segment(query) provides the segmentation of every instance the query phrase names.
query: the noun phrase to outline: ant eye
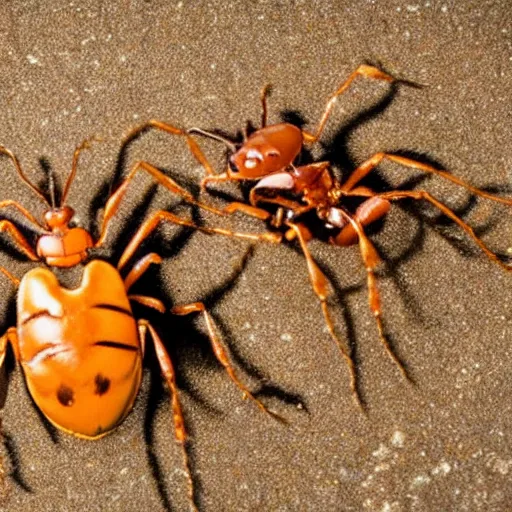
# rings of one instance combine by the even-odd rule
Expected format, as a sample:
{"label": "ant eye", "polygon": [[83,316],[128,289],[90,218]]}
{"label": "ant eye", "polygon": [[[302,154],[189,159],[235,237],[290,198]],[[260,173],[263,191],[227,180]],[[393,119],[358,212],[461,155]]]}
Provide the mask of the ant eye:
{"label": "ant eye", "polygon": [[228,164],[231,171],[231,172],[236,173],[240,172],[236,165],[232,160],[233,159],[229,159]]}
{"label": "ant eye", "polygon": [[279,152],[275,150],[272,150],[267,153],[267,156],[272,157],[279,157],[280,155],[280,153]]}

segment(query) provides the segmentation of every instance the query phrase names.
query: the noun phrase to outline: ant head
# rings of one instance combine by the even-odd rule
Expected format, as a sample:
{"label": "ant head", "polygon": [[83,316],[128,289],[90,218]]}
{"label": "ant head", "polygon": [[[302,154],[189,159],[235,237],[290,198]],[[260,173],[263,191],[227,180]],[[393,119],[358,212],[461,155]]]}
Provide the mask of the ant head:
{"label": "ant head", "polygon": [[251,179],[260,178],[279,170],[283,169],[283,164],[280,157],[280,152],[270,145],[257,145],[246,143],[234,154],[230,157],[229,162],[232,170],[238,173],[242,176]]}
{"label": "ant head", "polygon": [[44,215],[44,219],[48,227],[53,230],[53,229],[68,226],[75,213],[71,207],[67,206],[63,206],[58,208],[53,208],[47,211]]}
{"label": "ant head", "polygon": [[292,164],[302,147],[303,136],[301,130],[294,125],[284,123],[270,125],[258,130],[251,135],[237,152],[232,155],[230,162],[242,177],[253,179],[259,178],[275,172],[282,171]]}

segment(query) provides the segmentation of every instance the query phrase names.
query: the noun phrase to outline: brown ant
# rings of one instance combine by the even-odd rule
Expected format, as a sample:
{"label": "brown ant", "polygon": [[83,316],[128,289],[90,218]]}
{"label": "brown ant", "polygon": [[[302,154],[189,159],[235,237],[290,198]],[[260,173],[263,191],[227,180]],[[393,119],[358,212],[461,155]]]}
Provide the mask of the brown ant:
{"label": "brown ant", "polygon": [[[468,224],[449,208],[425,190],[395,190],[379,193],[358,184],[385,159],[408,168],[436,175],[463,187],[476,195],[512,206],[512,199],[499,197],[479,189],[450,174],[431,165],[399,155],[379,152],[361,164],[343,182],[335,178],[327,161],[298,166],[293,165],[305,145],[312,144],[319,139],[338,96],[345,92],[355,78],[361,76],[383,80],[390,83],[403,82],[372,66],[360,65],[329,98],[316,132],[312,134],[286,122],[267,126],[267,104],[268,86],[261,90],[262,117],[261,128],[245,138],[242,144],[237,145],[217,134],[196,128],[188,130],[186,137],[192,153],[205,169],[206,176],[201,183],[203,188],[211,182],[259,180],[250,192],[249,203],[233,202],[224,207],[224,212],[231,213],[238,211],[269,222],[274,227],[286,227],[284,236],[289,242],[297,238],[306,259],[312,287],[320,302],[327,328],[349,367],[352,393],[357,404],[361,406],[356,384],[355,366],[349,350],[336,335],[328,309],[329,281],[312,257],[307,244],[312,238],[319,238],[320,234],[308,226],[305,214],[313,212],[322,225],[330,232],[329,243],[339,246],[347,246],[358,243],[367,274],[367,282],[370,308],[375,318],[381,343],[392,360],[396,363],[404,377],[410,380],[404,367],[389,345],[384,333],[380,300],[375,271],[380,259],[376,249],[364,231],[364,227],[384,217],[390,209],[392,201],[408,198],[427,201],[462,228],[485,253],[487,257],[508,271],[512,269],[487,247]],[[223,142],[232,151],[227,169],[222,174],[216,174],[190,133],[194,133]],[[175,134],[184,134],[181,130],[156,120],[152,120],[130,132],[129,138],[151,127]],[[363,200],[354,211],[350,211],[346,205],[348,197]],[[278,207],[274,214],[260,207],[258,203],[271,203]]]}
{"label": "brown ant", "polygon": [[[141,385],[143,356],[147,339],[152,341],[161,372],[170,390],[170,400],[176,440],[182,450],[191,509],[197,510],[194,498],[194,489],[186,445],[187,433],[180,403],[173,364],[157,331],[148,320],[134,318],[131,301],[165,314],[166,306],[156,297],[129,293],[131,288],[151,266],[162,262],[161,255],[149,253],[137,260],[123,279],[121,273],[143,243],[161,223],[169,223],[196,229],[209,234],[216,234],[254,241],[280,242],[281,236],[277,233],[243,233],[220,228],[204,227],[164,210],[155,211],[140,225],[123,252],[116,266],[94,256],[91,251],[102,247],[106,240],[110,221],[118,214],[121,203],[136,174],[146,172],[157,183],[190,204],[221,215],[221,211],[195,200],[190,193],[149,163],[139,160],[106,201],[99,237],[95,239],[88,230],[72,225],[74,210],[65,203],[76,174],[79,156],[95,139],[85,141],[75,149],[72,166],[58,205],[52,187],[50,203],[42,190],[28,179],[14,153],[0,144],[0,154],[10,158],[20,180],[48,207],[41,221],[18,202],[9,199],[0,201],[0,210],[10,207],[33,226],[31,230],[38,234],[34,243],[23,234],[16,221],[0,218],[0,231],[10,235],[14,246],[33,262],[45,263],[46,267],[38,266],[19,279],[1,265],[0,270],[17,288],[17,323],[0,336],[0,371],[2,371],[9,344],[22,368],[30,395],[45,418],[58,429],[83,439],[99,439],[117,427],[130,412]],[[202,301],[174,307],[171,311],[174,315],[202,314],[205,321],[209,340],[216,358],[236,386],[263,411],[279,421],[286,421],[266,407],[240,380],[216,331],[213,320]],[[54,268],[72,268],[84,264],[81,283],[72,289],[62,286],[53,272]],[[0,430],[0,440],[9,441]],[[0,489],[3,476],[0,464]]]}

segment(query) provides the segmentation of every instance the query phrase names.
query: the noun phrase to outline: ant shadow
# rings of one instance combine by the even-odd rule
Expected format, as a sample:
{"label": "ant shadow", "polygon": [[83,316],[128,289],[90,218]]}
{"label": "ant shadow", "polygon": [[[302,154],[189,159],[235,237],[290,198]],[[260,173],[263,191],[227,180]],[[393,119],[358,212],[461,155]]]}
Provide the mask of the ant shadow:
{"label": "ant shadow", "polygon": [[[389,256],[383,244],[373,242],[386,267],[377,274],[390,277],[398,291],[405,308],[417,322],[425,323],[425,318],[418,301],[407,284],[400,276],[399,269],[404,263],[412,259],[424,247],[428,228],[432,228],[460,253],[464,257],[473,257],[481,254],[476,245],[469,240],[458,226],[454,226],[453,221],[442,213],[433,214],[431,205],[425,206],[415,199],[406,199],[394,203],[407,213],[415,222],[407,246],[397,255]],[[348,143],[352,133],[363,125],[379,116],[391,105],[399,90],[401,83],[392,83],[388,92],[374,105],[360,112],[342,124],[330,139],[322,143],[323,154],[315,161],[329,161],[334,169],[340,173],[341,183],[345,181],[361,162],[356,162],[351,155]],[[337,301],[341,307],[349,344],[356,364],[356,368],[360,368],[353,318],[348,307],[347,299],[350,294],[357,293],[365,284],[342,288],[336,278],[335,272],[328,265],[317,262],[332,284]],[[398,187],[393,185],[384,177],[383,172],[371,172],[357,184],[378,192],[399,191],[407,191],[415,189],[425,181],[434,177],[420,171],[409,170],[409,175]],[[401,156],[421,162],[439,169],[445,168],[439,161],[426,154],[403,149],[391,151],[393,155]],[[470,194],[463,205],[450,209],[460,218],[467,216],[476,207],[477,197]],[[499,213],[496,211],[481,224],[473,230],[478,238],[494,228],[499,219]],[[283,121],[290,122],[302,128],[306,123],[301,114],[295,111],[286,111],[282,113]],[[381,220],[364,229],[369,235],[381,231],[385,221]],[[510,192],[510,188],[492,185],[481,189],[489,193]],[[386,336],[393,352],[396,353],[395,337],[386,330]],[[302,163],[307,164],[313,161],[310,153],[306,151],[301,155]],[[349,211],[353,211],[361,201],[353,203],[343,200]],[[498,254],[499,259],[506,260],[507,256],[503,254]],[[300,247],[292,246],[295,251],[301,253]],[[409,372],[406,364],[401,361],[405,369]]]}
{"label": "ant shadow", "polygon": [[[19,453],[19,450],[14,437],[4,429],[3,424],[0,433],[0,437],[6,453],[10,468],[8,473],[10,477],[19,488],[25,492],[29,493],[33,493],[34,491],[23,475],[22,466]],[[11,350],[9,350],[6,355],[4,366],[0,370],[1,374],[0,381],[0,410],[3,410],[6,402],[10,376],[15,367],[15,360]],[[16,318],[16,303],[14,295],[8,302],[6,317],[9,318]],[[42,417],[42,413],[36,407],[39,416]],[[28,392],[25,381],[23,378],[25,390]],[[43,423],[47,427],[48,421]],[[32,404],[35,406],[32,400]]]}
{"label": "ant shadow", "polygon": [[[179,355],[184,353],[209,366],[221,366],[214,359],[210,345],[203,334],[191,327],[191,322],[171,315],[162,315],[146,310],[144,316],[165,333],[161,337],[173,360],[179,359]],[[144,427],[147,456],[164,510],[173,510],[165,484],[166,480],[161,464],[154,450],[154,425],[155,413],[167,393],[163,387],[160,373],[152,371]],[[121,223],[120,233],[104,247],[92,250],[85,264],[92,259],[102,259],[116,263],[140,225],[140,221],[150,210],[157,189],[154,185],[143,196],[141,201]],[[170,241],[157,230],[143,245],[142,249],[148,252],[156,252],[166,260],[175,256],[184,248],[193,233],[192,229],[180,227],[176,236]],[[117,180],[106,180],[89,203],[89,232],[93,233],[93,238],[98,239],[97,211],[104,207],[112,192],[113,183],[120,183],[124,165],[126,146],[123,146],[118,156],[115,176]],[[248,363],[240,353],[228,344],[233,361],[252,377],[260,379],[264,382],[259,393],[277,397],[287,403],[299,403],[301,398],[276,386],[266,384],[264,374]],[[3,442],[11,467],[10,476],[19,487],[27,492],[34,492],[23,476],[19,452],[14,437],[4,431]],[[41,157],[40,164],[46,177],[38,182],[38,186],[47,193],[42,195],[49,205],[55,206],[62,196],[48,160]],[[142,288],[150,291],[147,295],[154,295],[154,289],[162,292],[158,294],[165,304],[173,303],[172,298],[165,291],[165,284],[155,268],[147,272],[147,280],[136,284],[133,289]],[[213,309],[218,301],[235,286],[237,279],[248,259],[248,255],[243,260],[235,276],[231,276],[203,300],[208,309]],[[81,278],[81,267],[69,269],[52,269],[65,286],[77,285]],[[5,405],[9,376],[15,367],[15,359],[10,349],[7,358],[0,393],[1,406]],[[53,443],[59,444],[59,432],[44,416],[34,402],[23,379],[25,387],[35,410]],[[187,392],[211,414],[220,414],[198,392],[183,382],[178,371],[178,385]],[[148,343],[145,367],[158,368],[157,360],[152,344]],[[40,232],[34,225],[31,230],[20,222],[20,229],[34,245]],[[12,325],[16,325],[16,303],[14,295],[8,303],[7,319]],[[226,326],[213,314],[223,338],[233,338]],[[22,254],[11,246],[6,244],[6,253],[16,259],[23,260]],[[202,225],[198,210],[195,206],[192,210],[192,220],[198,225]],[[184,332],[186,323],[187,337],[178,336],[171,340],[169,333]],[[167,209],[187,204],[185,200]],[[194,451],[188,450],[194,465]],[[196,496],[201,485],[195,488]]]}
{"label": "ant shadow", "polygon": [[[442,213],[432,214],[433,207],[429,205],[424,206],[421,202],[413,199],[407,199],[394,203],[407,213],[415,222],[415,226],[411,232],[407,246],[397,255],[389,256],[383,244],[374,243],[385,264],[385,269],[378,274],[390,277],[399,292],[406,310],[414,317],[415,321],[424,323],[425,319],[418,301],[399,273],[400,266],[414,257],[425,245],[427,228],[432,228],[460,253],[464,257],[473,257],[482,253],[477,247],[453,221]],[[352,133],[366,123],[382,114],[393,101],[401,84],[393,82],[388,93],[375,104],[354,116],[343,124],[330,139],[322,143],[323,153],[317,161],[329,161],[341,175],[341,184],[345,181],[361,162],[357,163],[350,154],[348,143]],[[347,331],[347,337],[356,363],[359,362],[353,319],[347,305],[347,298],[350,294],[359,292],[363,285],[342,288],[337,281],[333,271],[327,264],[320,264],[320,268],[327,276],[333,286],[337,300],[340,304]],[[399,191],[407,191],[415,189],[425,181],[436,177],[419,171],[410,170],[409,175],[398,187],[393,185],[384,177],[383,172],[370,172],[358,185],[364,186],[378,192]],[[426,154],[402,149],[392,151],[393,155],[401,156],[421,162],[439,169],[445,168],[439,161]],[[474,209],[477,203],[477,197],[470,194],[463,205],[451,209],[457,217],[464,218]],[[499,219],[499,214],[496,210],[485,222],[472,229],[479,238],[494,228]],[[297,124],[301,129],[305,122],[300,113],[289,111],[282,114],[283,120]],[[510,192],[510,188],[491,185],[482,189],[488,193]],[[370,234],[380,232],[385,220],[381,220],[364,229]],[[394,336],[386,331],[386,336],[394,353],[396,353]],[[313,162],[310,153],[306,152],[302,155],[305,164]],[[348,200],[345,205],[351,212],[359,203],[351,204]],[[509,259],[503,254],[497,254],[501,260]],[[301,252],[299,248],[293,247],[297,252]],[[407,371],[407,365],[401,361]]]}
{"label": "ant shadow", "polygon": [[[415,199],[405,199],[394,203],[402,209],[414,222],[407,245],[396,255],[390,256],[383,243],[374,243],[386,266],[377,275],[390,277],[399,293],[406,310],[418,322],[425,323],[426,319],[419,303],[411,289],[401,277],[399,269],[404,263],[410,260],[424,247],[428,228],[432,228],[460,253],[464,257],[471,257],[481,253],[473,242],[446,216],[438,211],[434,215],[432,205],[425,205]],[[339,172],[342,184],[358,166],[350,152],[348,142],[354,131],[383,113],[392,104],[401,85],[419,87],[407,81],[399,81],[390,85],[389,89],[377,102],[361,111],[344,122],[330,139],[322,143],[322,156],[315,160],[307,149],[300,154],[300,164],[307,164],[316,161],[329,161],[334,170]],[[341,286],[332,268],[325,263],[317,262],[333,287],[335,299],[341,308],[349,346],[357,368],[358,393],[364,403],[364,396],[359,388],[359,377],[360,359],[358,355],[354,319],[348,307],[348,297],[366,287],[366,283],[345,287]],[[391,191],[406,191],[415,189],[432,176],[420,171],[409,170],[409,176],[397,187],[392,185],[384,176],[382,172],[370,172],[359,184],[381,193]],[[392,154],[416,160],[439,169],[444,167],[440,162],[426,154],[403,149],[393,151]],[[312,212],[305,220],[315,237],[327,241],[328,237],[325,227]],[[468,195],[466,201],[460,206],[451,209],[457,217],[464,218],[474,209],[477,203],[476,195]],[[499,219],[497,208],[486,220],[473,230],[476,235],[480,237],[495,227]],[[281,121],[293,124],[303,129],[307,121],[300,112],[289,110],[281,113]],[[249,193],[255,182],[241,181],[241,189],[245,202],[249,202]],[[342,205],[352,212],[363,201],[345,197]],[[239,144],[243,141],[241,131],[234,138],[219,130],[212,130],[215,134]],[[380,232],[385,221],[382,219],[365,228],[369,235]],[[234,201],[233,197],[220,190],[208,190],[213,195],[227,201]],[[491,193],[511,191],[503,187],[491,185],[481,190]],[[385,333],[394,354],[396,345],[395,338],[385,329]],[[285,244],[289,248],[302,255],[302,250],[295,244]],[[249,121],[246,133],[258,129]],[[505,254],[497,254],[502,261],[509,259]],[[402,363],[406,371],[408,366]]]}
{"label": "ant shadow", "polygon": [[[414,200],[399,202],[400,206],[417,220],[416,228],[406,249],[396,256],[386,257],[384,247],[376,246],[386,262],[385,274],[390,275],[396,283],[407,309],[412,310],[416,318],[421,318],[421,309],[411,292],[399,277],[398,266],[411,259],[423,246],[426,236],[425,226],[434,227],[451,244],[465,255],[472,256],[475,252],[472,246],[454,236],[446,228],[453,223],[443,215],[429,216]],[[179,361],[184,353],[199,364],[219,368],[207,338],[191,324],[191,320],[145,311],[143,315],[163,333],[163,341],[173,361]],[[331,139],[324,144],[322,159],[330,161],[335,169],[340,169],[344,179],[357,166],[348,149],[348,141],[354,130],[384,112],[396,95],[398,86],[392,85],[389,92],[377,103],[345,122]],[[155,413],[166,395],[159,372],[152,371],[144,424],[147,457],[156,483],[163,508],[168,511],[172,509],[162,465],[154,449],[154,427]],[[121,232],[107,248],[93,252],[90,256],[116,261],[140,224],[140,220],[150,208],[156,191],[154,186],[143,198],[141,202],[122,223]],[[340,285],[332,268],[325,264],[319,266],[330,280],[342,309],[342,315],[346,325],[348,340],[357,363],[358,359],[354,318],[349,310],[347,296],[362,290],[363,284],[344,288]],[[227,343],[234,362],[250,376],[263,382],[259,395],[276,397],[283,402],[296,405],[303,402],[300,397],[269,383],[263,373],[253,366],[231,344]],[[173,258],[183,250],[193,233],[189,228],[180,228],[171,241],[157,231],[143,245],[144,252],[157,252],[165,259]],[[93,224],[98,210],[104,206],[112,190],[112,184],[120,182],[127,161],[126,150],[133,140],[128,140],[119,152],[113,180],[106,181],[90,203],[89,216]],[[236,286],[237,280],[249,259],[249,254],[243,259],[237,272],[202,299],[210,311]],[[155,290],[159,291],[158,296],[167,304],[173,304],[172,296],[166,291],[165,282],[156,269],[151,269],[140,283],[134,286],[153,295]],[[28,492],[32,491],[22,476],[17,449],[11,436],[4,433],[4,444],[11,460],[13,479]],[[210,414],[221,414],[199,392],[181,378],[178,370],[178,386],[193,397]],[[379,192],[393,189],[388,181],[379,174],[373,171],[360,183]],[[433,158],[403,150],[393,153],[418,159],[423,162],[442,168]],[[422,175],[405,180],[397,190],[407,190],[421,184],[428,176]],[[454,211],[457,216],[464,217],[475,207],[475,197],[470,197],[465,204]],[[152,344],[148,342],[146,364],[154,370],[158,365]],[[213,313],[217,326],[223,334],[222,339],[234,339],[226,324]],[[306,124],[299,113],[289,111],[282,114],[283,119],[292,120],[299,126]],[[495,225],[497,219],[492,217],[474,231],[479,236],[487,232]],[[58,442],[58,436],[36,407],[54,442]],[[194,475],[196,501],[200,501],[201,479]],[[197,207],[192,207],[192,220],[199,225],[202,221]],[[192,467],[197,459],[193,444],[189,449]],[[43,158],[41,164],[51,177],[50,164]],[[187,337],[179,335],[171,339],[168,333],[187,332]],[[51,192],[53,180],[48,177],[44,184]],[[311,155],[306,152],[302,155],[305,164],[311,160]],[[250,185],[242,186],[243,195],[247,198]],[[504,191],[502,187],[488,187],[487,191]],[[373,227],[377,232],[382,226],[382,222]],[[7,317],[14,318],[13,306]],[[188,182],[185,186],[190,190],[194,187]],[[15,251],[6,250],[8,254],[20,254]],[[294,250],[301,252],[296,246],[288,244]],[[197,185],[192,193],[197,194]],[[53,202],[56,193],[51,193]],[[395,344],[392,336],[389,343]],[[227,201],[231,196],[223,196]]]}
{"label": "ant shadow", "polygon": [[[224,413],[211,404],[191,383],[184,380],[179,369],[184,358],[213,371],[222,367],[214,356],[213,348],[207,335],[197,329],[193,323],[197,315],[182,317],[170,314],[161,314],[144,308],[143,315],[159,332],[176,369],[177,388],[187,394],[209,414],[217,416]],[[236,285],[253,252],[251,245],[237,267],[221,284],[201,299],[215,323],[216,329],[229,352],[230,360],[253,380],[257,380],[261,383],[254,395],[276,398],[285,404],[304,405],[302,397],[271,383],[264,373],[249,362],[231,342],[234,337],[227,325],[214,311],[215,307]],[[167,511],[173,510],[166,484],[166,480],[162,465],[154,447],[154,424],[157,410],[166,399],[169,404],[168,391],[164,390],[162,377],[158,371],[151,371],[144,425],[146,454],[158,491],[163,509]],[[143,244],[142,253],[156,252],[166,261],[180,253],[194,234],[194,229],[179,227],[171,240],[156,230]],[[141,219],[148,211],[157,189],[154,185],[139,205],[123,223],[121,232],[113,243],[114,250],[111,260],[117,261],[138,227]],[[159,290],[158,297],[167,305],[175,302],[161,273],[155,268],[149,270],[141,281],[133,286],[134,293],[154,296],[154,290]],[[192,222],[198,226],[203,224],[198,207],[183,200],[164,209],[169,210],[186,205],[190,207]],[[145,365],[153,370],[159,366],[152,343],[146,344]],[[120,150],[116,174],[118,181],[126,164],[127,146],[133,139],[126,142]],[[96,207],[104,203],[111,190],[110,184],[105,183],[100,193],[91,203]],[[197,504],[201,503],[202,487],[200,477],[194,473],[194,499]],[[192,469],[196,464],[197,456],[194,443],[188,443],[186,447]],[[199,191],[197,184],[181,183],[196,197]],[[184,411],[185,423],[189,437],[193,438],[194,430],[188,423],[186,411]],[[179,177],[166,168],[163,172],[178,181]],[[134,303],[134,310],[137,314],[143,308]]]}

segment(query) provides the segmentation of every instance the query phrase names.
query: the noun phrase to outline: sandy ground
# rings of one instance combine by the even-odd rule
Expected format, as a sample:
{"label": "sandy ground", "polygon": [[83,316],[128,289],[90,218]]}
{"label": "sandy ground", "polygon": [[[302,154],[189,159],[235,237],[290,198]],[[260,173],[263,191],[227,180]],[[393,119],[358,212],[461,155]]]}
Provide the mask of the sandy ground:
{"label": "sandy ground", "polygon": [[[190,436],[189,450],[198,506],[201,511],[504,511],[512,509],[511,277],[485,257],[459,229],[426,206],[409,203],[395,208],[373,238],[383,258],[380,282],[387,332],[415,383],[408,384],[382,349],[368,305],[364,271],[356,248],[340,249],[315,241],[310,249],[333,281],[332,312],[340,333],[353,345],[366,416],[357,410],[350,395],[348,373],[325,329],[319,304],[311,291],[302,254],[288,247],[259,244],[244,262],[248,243],[165,227],[139,251],[161,251],[165,261],[139,284],[140,293],[154,294],[170,306],[203,299],[213,313],[243,378],[268,406],[288,420],[288,427],[272,420],[243,398],[212,355],[201,319],[150,316],[169,348],[179,375],[180,395]],[[234,137],[250,118],[257,125],[260,116],[259,89],[268,82],[275,86],[269,104],[271,123],[294,111],[313,128],[330,93],[362,62],[378,63],[391,73],[425,86],[416,88],[360,80],[339,100],[321,143],[312,150],[315,158],[330,158],[339,176],[378,151],[403,151],[439,165],[471,183],[505,194],[512,193],[511,109],[512,87],[511,11],[509,1],[426,2],[370,1],[274,2],[54,1],[4,1],[0,21],[0,143],[15,151],[31,180],[44,185],[44,168],[53,170],[63,184],[76,146],[93,133],[105,139],[84,154],[68,199],[83,226],[95,226],[112,180],[126,174],[136,160],[147,159],[196,193],[202,173],[181,139],[149,131],[123,150],[120,141],[130,127],[154,117],[182,126],[220,129]],[[175,443],[168,396],[150,349],[143,386],[133,412],[113,434],[93,443],[53,431],[41,420],[25,388],[19,369],[10,372],[2,418],[3,442],[0,510],[13,511],[185,511],[189,505],[180,451]],[[474,200],[458,187],[390,165],[382,165],[378,185],[403,185],[426,189],[457,210],[497,252],[511,252],[512,220],[510,209],[485,200]],[[191,211],[164,191],[154,190],[147,175],[136,177],[118,219],[114,222],[102,255],[114,262],[144,216],[161,207],[189,216]],[[1,158],[2,199],[16,199],[40,217],[45,207],[17,178],[8,160]],[[3,235],[0,263],[20,277],[31,267]],[[223,219],[192,212],[203,223],[248,231],[262,230],[260,223],[241,217]],[[15,324],[15,291],[7,279],[1,279],[3,328]],[[206,142],[203,147],[217,167],[223,164],[223,147]],[[223,204],[223,197],[201,194],[210,204]],[[227,184],[221,191],[237,198],[237,187]],[[31,233],[16,213],[4,212]]]}

